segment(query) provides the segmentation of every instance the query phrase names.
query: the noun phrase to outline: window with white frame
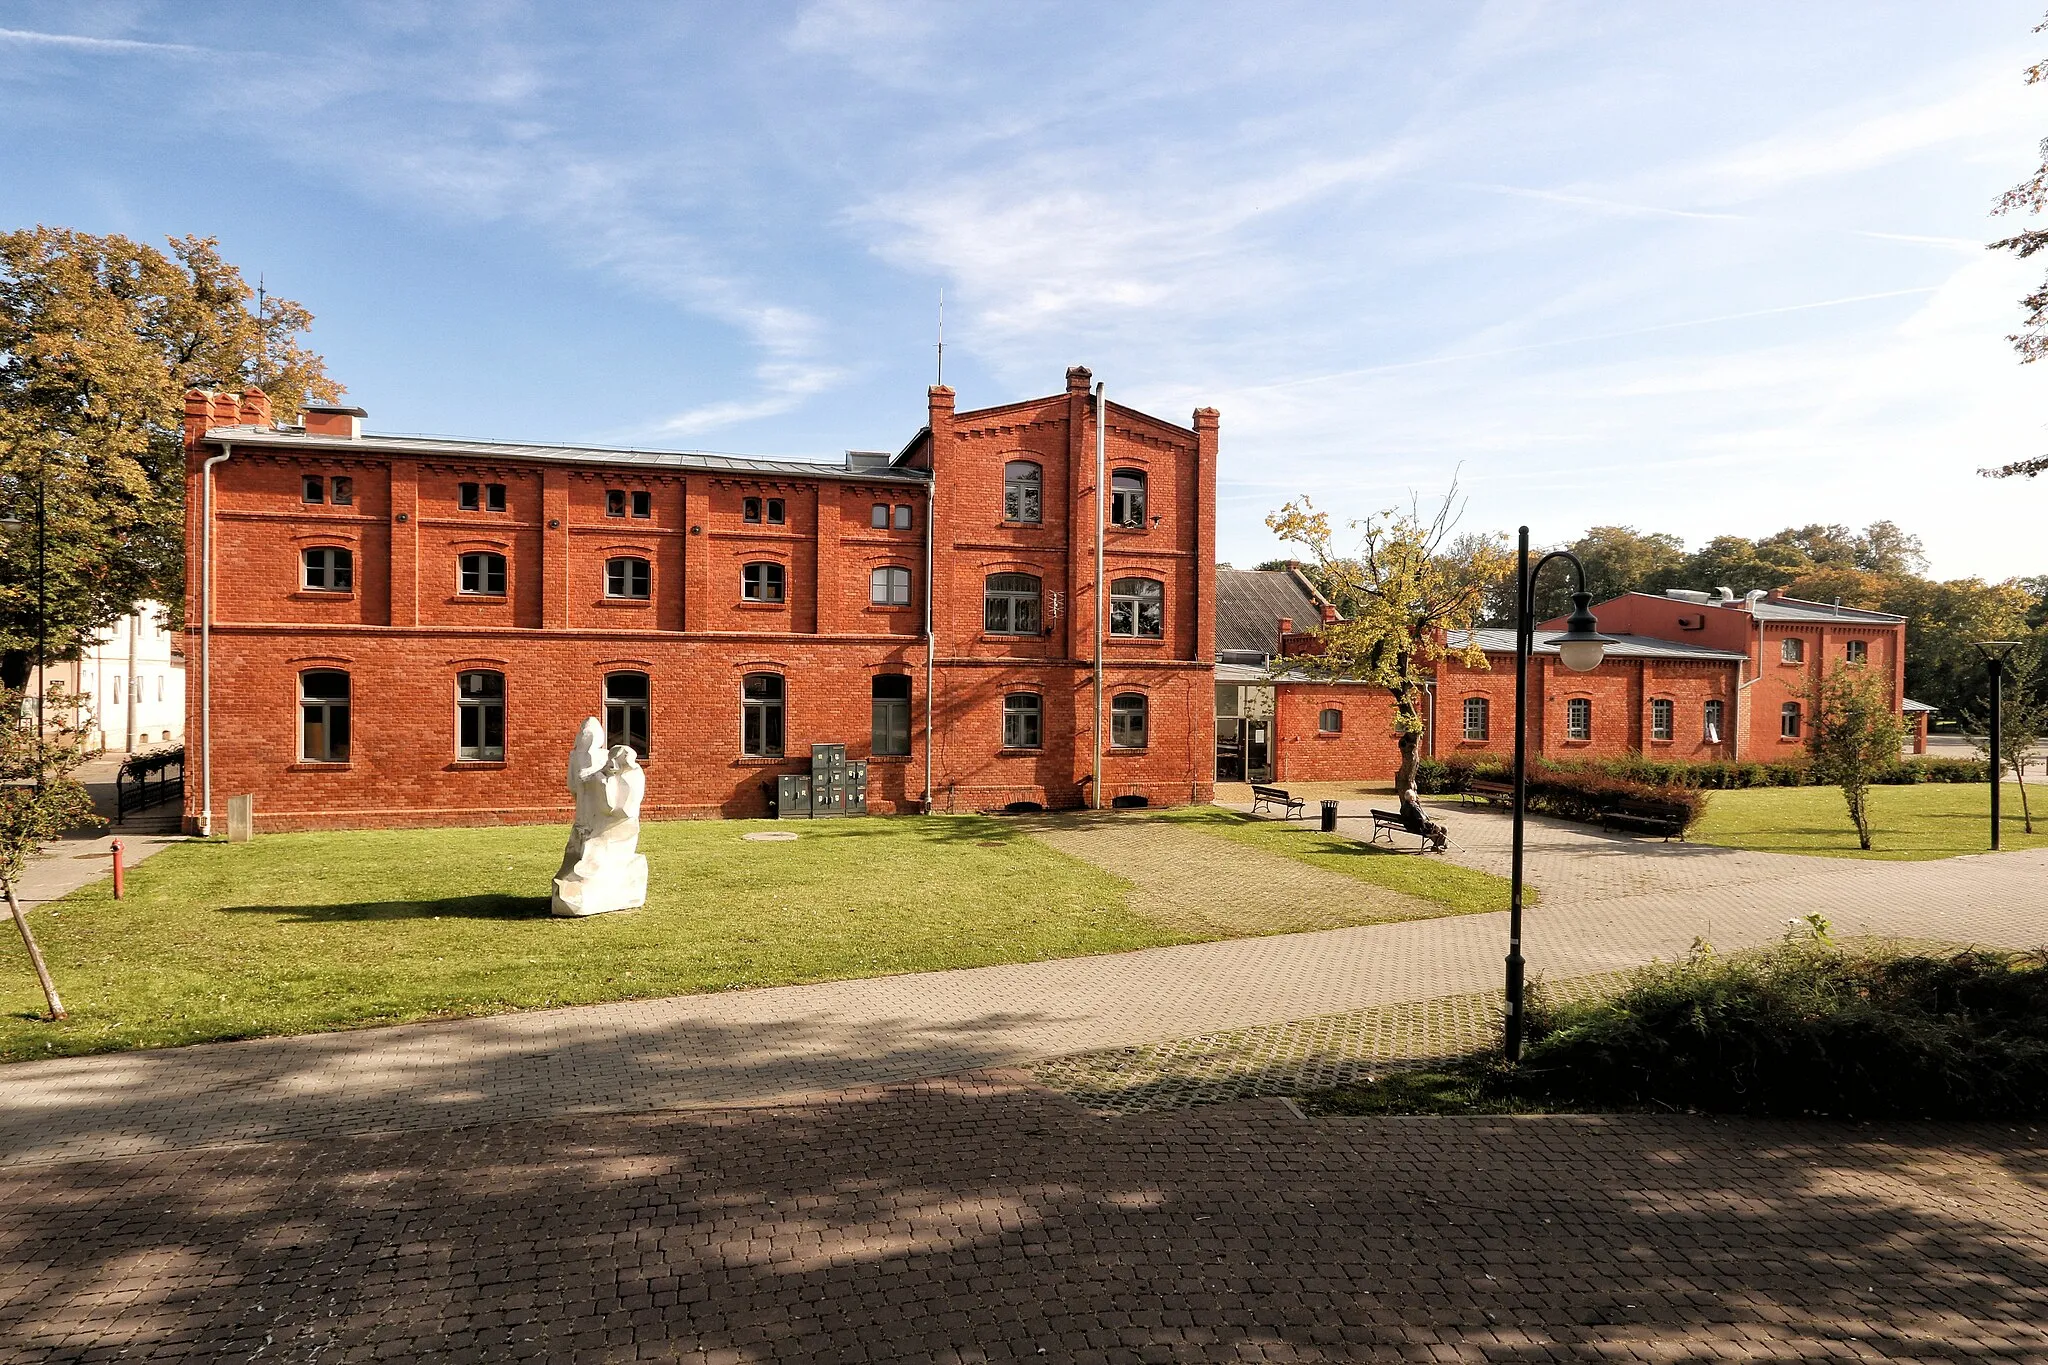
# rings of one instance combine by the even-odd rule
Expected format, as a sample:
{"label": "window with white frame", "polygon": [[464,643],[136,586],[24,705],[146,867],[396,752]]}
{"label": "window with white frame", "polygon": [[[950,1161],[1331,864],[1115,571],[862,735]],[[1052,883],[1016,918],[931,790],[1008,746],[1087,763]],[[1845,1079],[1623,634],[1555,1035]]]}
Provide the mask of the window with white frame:
{"label": "window with white frame", "polygon": [[1042,471],[1038,464],[1028,461],[1010,461],[1004,465],[1004,521],[1038,525],[1042,520]]}
{"label": "window with white frame", "polygon": [[623,556],[607,559],[605,569],[605,596],[612,599],[647,600],[651,597],[651,572],[649,562],[643,558]]}
{"label": "window with white frame", "polygon": [[1490,738],[1490,700],[1483,696],[1472,696],[1464,699],[1462,706],[1463,712],[1462,739],[1472,742],[1484,742]]}
{"label": "window with white frame", "polygon": [[457,740],[457,759],[475,761],[496,761],[504,759],[504,675],[493,670],[470,670],[457,674],[458,729]]}
{"label": "window with white frame", "polygon": [[1788,664],[1799,664],[1804,662],[1804,639],[1797,637],[1787,637],[1781,640],[1781,662]]}
{"label": "window with white frame", "polygon": [[1143,578],[1113,579],[1110,585],[1109,633],[1113,636],[1141,638],[1163,638],[1163,584],[1155,580]]}
{"label": "window with white frame", "polygon": [[349,549],[337,547],[313,547],[302,551],[302,585],[309,591],[352,592],[352,553]]}
{"label": "window with white frame", "polygon": [[1140,529],[1145,523],[1147,496],[1147,477],[1144,471],[1129,468],[1112,471],[1110,524],[1128,529]]}
{"label": "window with white frame", "polygon": [[1780,714],[1780,736],[1784,739],[1799,739],[1802,732],[1802,708],[1799,702],[1786,702],[1781,705]]}
{"label": "window with white frame", "polygon": [[301,738],[300,759],[309,763],[347,763],[350,755],[350,681],[348,673],[337,670],[310,670],[300,674]]}
{"label": "window with white frame", "polygon": [[1868,657],[1868,642],[1863,640],[1848,640],[1845,645],[1845,657],[1847,662],[1853,664],[1866,664]]}
{"label": "window with white frame", "polygon": [[1014,693],[1004,697],[1003,712],[1003,747],[1007,749],[1037,749],[1042,747],[1042,702],[1039,695],[1032,693]]}
{"label": "window with white frame", "polygon": [[1718,699],[1710,699],[1703,704],[1703,739],[1709,743],[1720,743],[1722,739],[1724,714],[1724,703]]}
{"label": "window with white frame", "polygon": [[1116,694],[1111,703],[1111,733],[1112,747],[1120,749],[1142,749],[1148,746],[1148,699],[1141,693]]}
{"label": "window with white frame", "polygon": [[1592,703],[1590,699],[1581,697],[1568,699],[1566,709],[1566,738],[1572,740],[1589,740],[1592,736]]}
{"label": "window with white frame", "polygon": [[1669,699],[1660,698],[1651,700],[1650,709],[1651,735],[1652,740],[1671,741],[1674,737],[1674,703]]}
{"label": "window with white frame", "polygon": [[472,552],[462,554],[459,559],[458,589],[462,595],[486,595],[501,596],[506,593],[506,560],[502,554],[487,552]]}
{"label": "window with white frame", "polygon": [[886,566],[871,570],[871,603],[875,605],[892,606],[907,606],[911,600],[911,577],[909,568],[897,566]]}

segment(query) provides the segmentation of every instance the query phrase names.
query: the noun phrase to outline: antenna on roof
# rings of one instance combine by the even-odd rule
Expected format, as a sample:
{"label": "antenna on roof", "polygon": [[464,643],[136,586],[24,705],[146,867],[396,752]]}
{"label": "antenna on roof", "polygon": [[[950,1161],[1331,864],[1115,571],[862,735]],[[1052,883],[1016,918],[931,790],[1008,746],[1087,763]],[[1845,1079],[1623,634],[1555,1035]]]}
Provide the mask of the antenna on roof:
{"label": "antenna on roof", "polygon": [[938,290],[938,321],[937,344],[937,377],[936,382],[939,386],[943,386],[943,312],[943,286]]}
{"label": "antenna on roof", "polygon": [[256,293],[258,305],[258,318],[259,328],[255,378],[258,386],[262,386],[264,375],[264,364],[267,354],[267,338],[266,319],[267,299],[263,274],[259,272],[259,281]]}

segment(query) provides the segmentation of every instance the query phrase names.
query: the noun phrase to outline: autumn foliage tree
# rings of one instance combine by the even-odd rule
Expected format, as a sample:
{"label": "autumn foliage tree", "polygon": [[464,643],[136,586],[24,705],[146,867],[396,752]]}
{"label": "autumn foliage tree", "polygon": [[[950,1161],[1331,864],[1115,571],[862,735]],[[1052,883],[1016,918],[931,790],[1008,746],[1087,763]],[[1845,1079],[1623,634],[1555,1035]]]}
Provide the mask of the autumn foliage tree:
{"label": "autumn foliage tree", "polygon": [[[2026,364],[2048,355],[2048,280],[2021,298],[2024,314],[2021,330],[2007,337]],[[2035,219],[2048,207],[2048,138],[2040,144],[2042,160],[2032,175],[2003,194],[1994,206],[1994,214],[2023,213]],[[2030,226],[1988,245],[1991,250],[2009,251],[2019,259],[2028,259],[2048,248],[2048,229]],[[2035,476],[2048,469],[2048,457],[2038,457],[1979,471],[1988,477]],[[2027,85],[2036,85],[2048,79],[2048,60],[2029,66],[2022,77]],[[2048,30],[2048,18],[2034,28],[2036,33]]]}
{"label": "autumn foliage tree", "polygon": [[34,544],[39,497],[46,536],[48,635],[57,658],[143,600],[182,602],[183,465],[180,429],[183,390],[195,384],[264,388],[280,412],[291,413],[307,397],[331,400],[341,395],[318,356],[300,344],[312,315],[291,300],[269,299],[252,311],[255,293],[209,238],[172,238],[168,253],[121,236],[38,227],[0,234],[0,578],[0,683],[19,688],[26,680],[38,620]]}
{"label": "autumn foliage tree", "polygon": [[1904,725],[1892,708],[1888,689],[1876,673],[1860,665],[1842,664],[1810,685],[1807,701],[1808,723],[1807,748],[1814,778],[1839,787],[1864,851],[1874,847],[1870,814],[1870,790],[1879,769],[1897,761],[1904,739]]}
{"label": "autumn foliage tree", "polygon": [[[1471,632],[1481,619],[1489,591],[1510,574],[1513,558],[1503,538],[1455,534],[1458,507],[1455,485],[1434,513],[1425,515],[1419,503],[1386,511],[1349,527],[1358,537],[1352,553],[1339,548],[1329,518],[1306,497],[1291,501],[1265,520],[1280,541],[1301,548],[1310,559],[1315,579],[1342,618],[1317,628],[1318,653],[1289,656],[1281,666],[1315,678],[1361,680],[1384,687],[1394,700],[1394,733],[1401,751],[1395,786],[1404,792],[1413,784],[1418,760],[1418,741],[1424,729],[1423,695],[1439,661],[1447,657],[1473,668],[1486,668],[1485,656]],[[1445,639],[1449,632],[1465,632],[1462,644],[1452,645]]]}

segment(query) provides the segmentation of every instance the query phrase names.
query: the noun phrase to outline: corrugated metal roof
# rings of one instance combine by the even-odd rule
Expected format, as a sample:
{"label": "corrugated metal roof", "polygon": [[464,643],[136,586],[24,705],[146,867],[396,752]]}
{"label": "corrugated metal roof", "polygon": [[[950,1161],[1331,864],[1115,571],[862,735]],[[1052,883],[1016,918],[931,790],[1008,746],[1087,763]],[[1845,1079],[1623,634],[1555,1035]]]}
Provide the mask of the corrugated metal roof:
{"label": "corrugated metal roof", "polygon": [[1894,624],[1906,620],[1904,616],[1881,612],[1785,598],[1776,600],[1760,599],[1754,604],[1753,613],[1759,620],[1814,621],[1860,621],[1868,623]]}
{"label": "corrugated metal roof", "polygon": [[1902,702],[1902,710],[1911,713],[1920,712],[1937,713],[1939,708],[1930,704],[1907,698]]}
{"label": "corrugated metal roof", "polygon": [[418,456],[479,460],[523,460],[858,481],[924,483],[929,476],[922,470],[900,467],[848,470],[841,464],[797,460],[748,457],[682,451],[541,444],[417,436],[365,435],[354,439],[251,426],[223,426],[208,429],[208,441],[364,455],[385,452]]}
{"label": "corrugated metal roof", "polygon": [[[1746,654],[1639,635],[1609,634],[1608,654],[1613,657],[1632,658],[1677,658],[1738,661],[1746,659]],[[1502,628],[1481,628],[1475,632],[1481,649],[1489,653],[1514,654],[1516,645],[1514,630]],[[1558,652],[1554,640],[1564,633],[1539,631],[1535,634],[1533,648],[1537,653],[1554,654]],[[1455,648],[1462,648],[1468,632],[1448,632],[1447,641]]]}
{"label": "corrugated metal roof", "polygon": [[1320,623],[1320,608],[1298,579],[1286,571],[1243,571],[1219,567],[1217,571],[1216,606],[1216,646],[1219,656],[1252,654],[1263,657],[1272,655],[1278,648],[1278,621],[1292,619],[1297,630],[1308,630]]}

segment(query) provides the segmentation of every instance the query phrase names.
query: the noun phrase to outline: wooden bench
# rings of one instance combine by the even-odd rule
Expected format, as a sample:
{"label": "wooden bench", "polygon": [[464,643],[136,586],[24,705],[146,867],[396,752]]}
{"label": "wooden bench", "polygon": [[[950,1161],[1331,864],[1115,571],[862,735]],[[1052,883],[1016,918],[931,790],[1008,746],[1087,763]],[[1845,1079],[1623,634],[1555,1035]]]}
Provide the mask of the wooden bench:
{"label": "wooden bench", "polygon": [[1463,794],[1467,802],[1480,801],[1489,804],[1513,807],[1513,788],[1511,783],[1486,780],[1472,780]]}
{"label": "wooden bench", "polygon": [[1674,837],[1683,839],[1687,813],[1683,808],[1662,802],[1624,797],[1602,813],[1603,831],[1618,826],[1662,834],[1667,841]]}
{"label": "wooden bench", "polygon": [[1252,788],[1253,796],[1252,813],[1257,814],[1262,806],[1278,806],[1284,809],[1286,818],[1295,818],[1305,813],[1305,799],[1293,797],[1288,791],[1273,786],[1254,784]]}
{"label": "wooden bench", "polygon": [[1434,841],[1430,835],[1424,832],[1411,829],[1401,814],[1373,808],[1370,812],[1373,826],[1372,841],[1377,842],[1383,838],[1391,847],[1394,843],[1393,836],[1396,832],[1412,834],[1421,841],[1422,851],[1443,851],[1446,843]]}

